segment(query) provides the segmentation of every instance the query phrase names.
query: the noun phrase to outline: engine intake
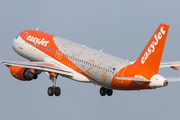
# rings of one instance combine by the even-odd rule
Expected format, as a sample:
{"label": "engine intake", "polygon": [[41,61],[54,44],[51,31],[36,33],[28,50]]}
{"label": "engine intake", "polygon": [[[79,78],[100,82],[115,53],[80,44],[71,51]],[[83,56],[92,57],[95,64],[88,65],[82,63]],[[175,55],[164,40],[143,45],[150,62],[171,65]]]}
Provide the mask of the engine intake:
{"label": "engine intake", "polygon": [[38,76],[36,76],[38,75],[32,72],[27,69],[26,68],[23,74],[24,78],[27,80],[37,79]]}

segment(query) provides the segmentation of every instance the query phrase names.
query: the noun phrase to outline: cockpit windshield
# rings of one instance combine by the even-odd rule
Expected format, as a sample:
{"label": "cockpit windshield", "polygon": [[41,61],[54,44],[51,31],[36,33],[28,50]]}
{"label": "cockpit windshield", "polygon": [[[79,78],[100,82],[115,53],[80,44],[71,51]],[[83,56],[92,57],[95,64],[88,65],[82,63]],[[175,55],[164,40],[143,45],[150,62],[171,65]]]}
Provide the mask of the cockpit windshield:
{"label": "cockpit windshield", "polygon": [[18,34],[16,37],[16,40],[19,36]]}

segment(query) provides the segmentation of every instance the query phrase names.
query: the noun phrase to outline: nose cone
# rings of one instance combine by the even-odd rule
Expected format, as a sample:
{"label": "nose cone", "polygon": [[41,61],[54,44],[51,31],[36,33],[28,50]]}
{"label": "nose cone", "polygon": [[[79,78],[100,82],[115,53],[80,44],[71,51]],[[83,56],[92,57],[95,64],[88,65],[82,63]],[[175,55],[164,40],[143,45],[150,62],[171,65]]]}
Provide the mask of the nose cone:
{"label": "nose cone", "polygon": [[18,49],[20,36],[18,35],[17,37],[13,39],[12,46],[12,47],[17,54],[18,50]]}
{"label": "nose cone", "polygon": [[153,76],[152,76],[150,80],[152,82],[149,84],[151,88],[155,88],[167,86],[168,84],[168,82],[165,78],[158,74],[157,74]]}
{"label": "nose cone", "polygon": [[18,43],[17,45],[17,39],[15,37],[12,43],[12,48],[15,49],[13,50],[17,52],[17,47]]}
{"label": "nose cone", "polygon": [[15,42],[16,44],[16,39],[14,38],[12,43],[12,47],[15,51],[15,44],[16,46]]}

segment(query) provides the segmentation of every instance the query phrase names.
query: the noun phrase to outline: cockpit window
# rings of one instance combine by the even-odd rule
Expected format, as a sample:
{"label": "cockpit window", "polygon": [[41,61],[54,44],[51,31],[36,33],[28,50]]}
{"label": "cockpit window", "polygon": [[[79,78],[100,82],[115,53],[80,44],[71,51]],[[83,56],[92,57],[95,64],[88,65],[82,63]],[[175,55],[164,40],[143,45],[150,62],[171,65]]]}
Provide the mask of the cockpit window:
{"label": "cockpit window", "polygon": [[20,36],[18,35],[17,35],[16,39]]}

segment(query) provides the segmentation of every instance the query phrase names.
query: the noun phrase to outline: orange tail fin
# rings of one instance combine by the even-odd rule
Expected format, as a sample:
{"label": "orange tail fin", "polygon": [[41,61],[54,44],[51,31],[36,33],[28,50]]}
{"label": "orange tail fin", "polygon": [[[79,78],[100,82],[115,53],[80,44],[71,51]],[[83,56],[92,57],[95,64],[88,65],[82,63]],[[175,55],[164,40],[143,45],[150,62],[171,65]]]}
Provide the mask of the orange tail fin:
{"label": "orange tail fin", "polygon": [[143,51],[140,55],[139,58],[132,64],[138,67],[145,67],[149,69],[153,72],[157,74],[159,69],[159,64],[160,66],[161,59],[163,52],[165,44],[168,31],[169,27],[170,26],[162,23],[161,23],[152,37],[146,46]]}

